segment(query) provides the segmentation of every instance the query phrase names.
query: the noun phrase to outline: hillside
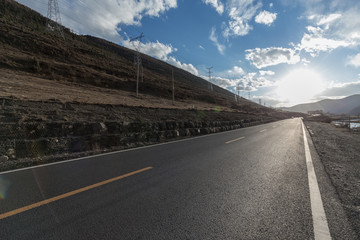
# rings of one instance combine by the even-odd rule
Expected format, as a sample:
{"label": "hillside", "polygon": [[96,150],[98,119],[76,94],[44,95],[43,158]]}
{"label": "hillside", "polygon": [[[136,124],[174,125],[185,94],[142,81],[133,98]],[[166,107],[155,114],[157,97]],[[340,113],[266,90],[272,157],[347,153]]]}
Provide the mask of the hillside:
{"label": "hillside", "polygon": [[[65,41],[57,35],[45,30],[46,19],[38,13],[11,0],[0,0],[1,13],[0,30],[1,35],[0,44],[0,63],[2,74],[11,79],[11,73],[15,73],[17,80],[27,79],[30,75],[38,85],[50,85],[55,82],[71,86],[86,85],[90,88],[98,87],[97,91],[119,90],[122,96],[122,100],[127,106],[143,104],[150,106],[152,100],[156,106],[158,99],[170,100],[172,95],[171,88],[171,68],[174,69],[175,86],[177,106],[187,108],[191,105],[195,105],[200,108],[207,108],[214,104],[233,109],[239,109],[240,104],[254,110],[260,108],[264,111],[269,111],[268,109],[241,98],[239,104],[235,104],[235,95],[226,90],[215,86],[213,92],[209,91],[207,81],[175,67],[146,55],[141,55],[144,68],[144,78],[139,87],[140,97],[147,99],[142,103],[132,98],[136,88],[134,60],[134,51],[101,39],[89,36],[82,36],[71,33],[68,29],[64,29]],[[17,94],[10,90],[1,94],[7,96]],[[33,98],[23,93],[27,98]],[[39,78],[47,81],[39,81]],[[67,97],[64,101],[70,101]],[[78,102],[84,99],[77,99]]]}
{"label": "hillside", "polygon": [[356,115],[360,114],[360,94],[356,94],[358,95],[354,95],[341,99],[327,99],[312,103],[302,104],[296,105],[292,107],[287,108],[283,108],[284,110],[291,111],[306,113],[309,111],[321,110],[325,113],[340,114],[349,114]]}
{"label": "hillside", "polygon": [[[34,11],[12,0],[0,0],[0,160],[0,169],[8,169],[96,153],[146,145],[181,138],[251,126],[296,116],[304,116],[300,114],[281,111],[259,105],[243,98],[236,99],[234,94],[217,86],[213,86],[213,91],[208,90],[208,82],[183,70],[146,55],[141,56],[144,69],[143,81],[139,85],[139,97],[135,97],[136,82],[134,60],[134,51],[99,38],[74,34],[68,29],[64,29],[65,41],[59,36],[45,29],[46,18]],[[172,105],[172,87],[171,74],[173,68],[175,83],[175,103]]]}

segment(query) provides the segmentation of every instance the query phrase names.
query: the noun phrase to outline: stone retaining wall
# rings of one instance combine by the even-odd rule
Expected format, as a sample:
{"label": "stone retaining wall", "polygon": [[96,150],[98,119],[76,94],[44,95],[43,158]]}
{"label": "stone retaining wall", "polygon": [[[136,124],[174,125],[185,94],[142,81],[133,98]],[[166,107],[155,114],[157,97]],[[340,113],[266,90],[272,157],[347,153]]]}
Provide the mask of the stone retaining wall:
{"label": "stone retaining wall", "polygon": [[0,124],[0,156],[6,156],[9,160],[33,157],[49,156],[59,154],[92,151],[97,151],[121,146],[127,148],[132,146],[143,145],[171,140],[172,139],[188,137],[221,132],[255,125],[263,123],[270,122],[270,120],[256,119],[243,119],[245,120],[209,122],[197,122],[193,121],[183,122],[179,121],[151,122],[112,122],[90,123],[32,123],[10,123]]}

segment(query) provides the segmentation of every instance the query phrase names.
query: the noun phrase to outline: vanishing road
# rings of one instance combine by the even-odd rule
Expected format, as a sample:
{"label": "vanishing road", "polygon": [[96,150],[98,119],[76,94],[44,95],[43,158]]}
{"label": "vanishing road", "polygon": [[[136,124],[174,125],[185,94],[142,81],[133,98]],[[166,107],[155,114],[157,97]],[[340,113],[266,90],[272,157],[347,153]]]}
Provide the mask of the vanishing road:
{"label": "vanishing road", "polygon": [[0,173],[0,239],[331,239],[355,239],[353,233],[333,188],[314,149],[308,132],[300,119],[296,118],[237,130],[146,147],[19,170]]}

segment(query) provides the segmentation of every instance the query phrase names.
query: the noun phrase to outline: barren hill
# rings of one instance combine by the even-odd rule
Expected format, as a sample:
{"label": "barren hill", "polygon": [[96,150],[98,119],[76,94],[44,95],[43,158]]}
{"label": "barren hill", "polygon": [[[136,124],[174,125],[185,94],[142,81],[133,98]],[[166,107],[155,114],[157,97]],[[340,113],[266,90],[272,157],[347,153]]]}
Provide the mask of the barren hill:
{"label": "barren hill", "polygon": [[324,113],[341,114],[349,114],[356,115],[360,114],[360,94],[356,94],[356,95],[349,96],[341,99],[325,99],[317,102],[304,104],[295,105],[295,106],[287,108],[284,108],[285,110],[292,111],[307,113],[309,111],[313,111],[320,110],[324,112]]}
{"label": "barren hill", "polygon": [[[74,34],[68,29],[64,29],[65,40],[52,32],[45,31],[46,18],[34,11],[12,0],[0,0],[0,151],[0,155],[6,155],[2,159],[10,159],[5,164],[0,163],[0,169],[7,169],[40,162],[73,157],[77,153],[87,154],[148,144],[178,138],[229,130],[302,115],[268,108],[242,98],[236,101],[235,94],[214,85],[212,92],[208,88],[208,82],[183,70],[146,55],[141,56],[144,69],[144,77],[139,86],[139,97],[135,96],[136,82],[134,60],[134,51],[99,38]],[[174,72],[175,84],[175,105],[172,104],[172,85],[171,78],[172,68]],[[23,160],[31,157],[32,161]]]}
{"label": "barren hill", "polygon": [[[215,86],[213,92],[208,90],[208,82],[181,69],[175,67],[146,55],[141,55],[144,68],[144,80],[139,84],[140,99],[132,99],[136,84],[134,61],[134,51],[99,38],[88,36],[82,36],[71,33],[68,29],[64,28],[65,40],[51,32],[45,30],[46,18],[38,13],[11,0],[0,0],[1,14],[0,20],[1,46],[0,66],[7,83],[16,74],[16,83],[23,85],[22,80],[30,78],[35,85],[50,86],[54,83],[57,88],[53,88],[53,94],[61,101],[101,102],[108,101],[111,105],[116,102],[127,105],[161,107],[165,104],[158,106],[160,99],[167,103],[171,98],[171,68],[174,68],[175,86],[177,107],[186,108],[192,105],[201,109],[205,109],[215,105],[238,110],[240,105],[252,108],[262,108],[263,112],[269,110],[244,99],[240,100],[239,104],[235,104],[235,95],[226,90]],[[77,99],[70,99],[76,97],[71,90],[76,91],[75,89],[69,89],[70,95],[62,97],[58,96],[59,84],[63,84],[65,89],[78,86],[86,91],[91,89],[99,93],[101,97],[97,100],[94,92],[89,92],[95,99],[85,99],[79,95]],[[19,97],[35,98],[53,98],[44,93],[52,94],[44,88],[43,96],[32,96],[30,88]],[[109,91],[115,95],[122,96],[121,100],[103,97],[104,92],[109,95]],[[1,94],[7,96],[17,94],[9,90]],[[67,95],[65,90],[60,93]],[[39,95],[37,90],[33,95]],[[120,92],[114,94],[114,90]]]}

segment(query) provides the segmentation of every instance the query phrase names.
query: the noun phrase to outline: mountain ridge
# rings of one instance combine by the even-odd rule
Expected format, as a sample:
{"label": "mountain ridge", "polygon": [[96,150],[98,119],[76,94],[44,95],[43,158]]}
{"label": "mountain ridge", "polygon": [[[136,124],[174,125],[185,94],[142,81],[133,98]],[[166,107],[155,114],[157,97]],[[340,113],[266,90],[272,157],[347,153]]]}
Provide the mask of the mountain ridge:
{"label": "mountain ridge", "polygon": [[299,112],[306,113],[309,111],[314,111],[319,110],[325,112],[323,113],[340,114],[350,114],[355,115],[360,114],[360,94],[356,94],[340,99],[324,99],[317,102],[300,104],[291,107],[283,108],[282,107],[283,110]]}

